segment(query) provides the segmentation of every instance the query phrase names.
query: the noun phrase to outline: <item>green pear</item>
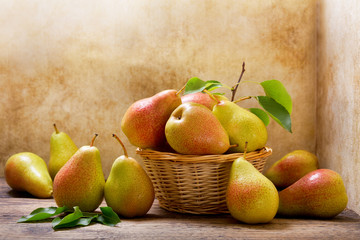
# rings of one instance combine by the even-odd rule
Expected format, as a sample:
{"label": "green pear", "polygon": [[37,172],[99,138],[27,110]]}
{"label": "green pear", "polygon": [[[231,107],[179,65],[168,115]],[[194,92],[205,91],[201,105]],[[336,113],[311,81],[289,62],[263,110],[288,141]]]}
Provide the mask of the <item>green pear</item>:
{"label": "green pear", "polygon": [[[213,108],[217,103],[217,102],[221,100],[228,100],[225,96],[219,95],[213,95],[214,98],[212,98],[209,94],[202,92],[195,92],[197,93],[192,93],[184,95],[181,98],[182,103],[191,102],[198,103],[203,105],[212,110]],[[218,99],[218,101],[215,100],[216,99]]]}
{"label": "green pear", "polygon": [[28,192],[34,196],[40,198],[47,198],[51,197],[53,191],[53,187],[52,180],[49,174],[45,161],[39,156],[33,153],[27,152],[24,152],[12,155],[7,161],[5,165],[5,175],[6,181],[11,188],[17,191],[24,191]]}
{"label": "green pear", "polygon": [[313,154],[307,151],[303,150],[296,150],[289,153],[284,156],[279,160],[274,163],[264,174],[267,178],[271,180],[278,189],[282,189],[287,187],[291,185],[304,176],[308,173],[318,169],[318,158]]}
{"label": "green pear", "polygon": [[237,147],[233,147],[229,149],[229,152],[244,152],[245,147],[244,143],[248,141],[247,151],[254,151],[260,149],[264,147],[267,141],[268,136],[267,134],[267,130],[262,120],[260,119],[254,114],[242,108],[235,103],[226,100],[222,100],[213,107],[213,113],[218,119],[221,123],[229,135],[231,145],[237,145]]}
{"label": "green pear", "polygon": [[165,128],[165,132],[166,138],[170,146],[177,152],[183,154],[196,154],[200,155],[207,154],[221,154],[227,151],[230,146],[229,141],[229,137],[225,130],[219,121],[209,109],[203,105],[190,102],[182,104],[174,110],[167,122]]}
{"label": "green pear", "polygon": [[226,195],[226,201],[229,212],[234,218],[242,222],[250,224],[265,223],[270,222],[276,214],[279,204],[279,200],[278,191],[271,181],[264,176],[249,162],[242,156],[234,161],[231,167],[228,185]]}
{"label": "green pear", "polygon": [[145,215],[148,212],[152,205],[155,197],[152,183],[146,172],[136,160],[128,156],[125,146],[117,136],[114,133],[113,136],[119,141],[123,148],[124,154],[116,159],[113,164],[108,178],[105,184],[104,192],[106,204],[113,209],[119,215],[129,218],[141,216]]}
{"label": "green pear", "polygon": [[305,217],[326,218],[330,218],[334,217],[343,211],[347,205],[348,199],[345,187],[341,176],[336,172],[329,169],[319,169],[309,173],[287,188],[279,192],[279,207],[278,214],[283,216],[292,217]]}
{"label": "green pear", "polygon": [[53,180],[55,176],[60,169],[70,158],[78,149],[74,142],[72,140],[69,135],[63,132],[59,132],[56,126],[56,124],[54,124],[55,131],[52,133],[50,141],[50,159],[48,164],[49,172]]}
{"label": "green pear", "polygon": [[58,207],[65,206],[72,208],[77,205],[81,210],[90,212],[96,209],[101,203],[103,199],[103,194],[105,182],[99,151],[93,144],[97,134],[96,134],[92,140],[90,146],[84,146],[79,149],[66,163],[59,171],[56,175],[54,181],[54,189],[53,196]]}
{"label": "green pear", "polygon": [[165,142],[165,125],[173,110],[181,104],[181,98],[176,90],[165,90],[159,93],[158,93],[151,97],[139,100],[134,103],[128,108],[123,117],[121,124],[121,128],[131,144],[141,148],[154,148],[162,146]]}

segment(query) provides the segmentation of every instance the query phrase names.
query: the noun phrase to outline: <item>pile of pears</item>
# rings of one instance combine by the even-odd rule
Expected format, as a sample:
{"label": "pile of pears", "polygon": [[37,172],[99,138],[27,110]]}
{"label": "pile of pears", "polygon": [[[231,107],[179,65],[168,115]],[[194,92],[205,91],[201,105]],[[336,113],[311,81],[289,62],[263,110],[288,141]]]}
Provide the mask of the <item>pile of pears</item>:
{"label": "pile of pears", "polygon": [[287,154],[279,160],[274,163],[264,174],[261,173],[242,156],[234,161],[231,168],[229,182],[226,195],[226,200],[229,211],[234,218],[242,222],[250,224],[266,223],[269,222],[277,215],[281,217],[300,217],[323,218],[330,218],[334,217],[343,211],[347,205],[348,199],[345,187],[342,179],[340,175],[334,171],[329,169],[318,169],[318,158],[313,154],[304,150],[296,150]]}
{"label": "pile of pears", "polygon": [[119,138],[113,133],[113,137],[117,139],[123,148],[124,154],[115,160],[112,166],[108,179],[105,181],[101,162],[100,153],[97,147],[93,146],[97,133],[93,138],[90,145],[82,146],[79,150],[70,137],[65,132],[59,132],[54,123],[55,132],[51,135],[50,146],[50,158],[48,166],[42,158],[34,153],[26,152],[19,153],[12,156],[7,160],[5,167],[5,177],[9,186],[15,190],[20,191],[26,191],[36,197],[43,198],[49,198],[52,196],[59,207],[65,206],[71,209],[77,205],[82,211],[91,212],[98,208],[102,202],[104,198],[108,206],[112,208],[118,215],[128,218],[142,216],[146,214],[152,206],[155,196],[152,183],[146,172],[136,160],[128,156],[125,146]]}
{"label": "pile of pears", "polygon": [[125,113],[120,126],[131,144],[143,149],[163,149],[169,146],[176,152],[182,154],[200,155],[213,154],[221,154],[229,152],[244,152],[245,142],[248,142],[247,151],[253,151],[264,147],[268,137],[266,128],[262,120],[252,113],[233,102],[229,101],[226,97],[213,95],[202,92],[191,93],[180,97],[180,91],[172,90],[164,90],[151,97],[139,100],[135,102],[129,107]]}
{"label": "pile of pears", "polygon": [[[335,216],[345,209],[348,199],[341,175],[329,169],[319,169],[318,160],[315,155],[303,150],[292,151],[276,162],[263,174],[246,160],[246,153],[265,147],[268,137],[266,127],[260,118],[223,96],[198,92],[180,96],[181,91],[164,90],[151,97],[136,101],[126,111],[121,122],[121,128],[131,144],[143,149],[169,149],[181,154],[199,155],[244,152],[244,156],[235,160],[232,165],[226,195],[226,201],[230,214],[236,219],[247,224],[268,223],[276,216],[330,218]],[[130,218],[145,215],[151,207],[155,197],[153,185],[148,175],[136,160],[128,156],[125,146],[117,136],[113,134],[123,148],[124,154],[114,161],[108,179],[104,178],[99,150],[93,145],[97,134],[93,138],[90,145],[78,148],[67,134],[59,131],[54,124],[55,132],[51,135],[50,146],[51,156],[47,167],[45,161],[35,154],[27,152],[15,154],[8,159],[5,168],[5,175],[8,185],[15,190],[26,191],[39,198],[48,198],[52,196],[59,207],[66,206],[70,208],[78,205],[82,211],[94,211],[105,198],[106,203],[119,215]]]}

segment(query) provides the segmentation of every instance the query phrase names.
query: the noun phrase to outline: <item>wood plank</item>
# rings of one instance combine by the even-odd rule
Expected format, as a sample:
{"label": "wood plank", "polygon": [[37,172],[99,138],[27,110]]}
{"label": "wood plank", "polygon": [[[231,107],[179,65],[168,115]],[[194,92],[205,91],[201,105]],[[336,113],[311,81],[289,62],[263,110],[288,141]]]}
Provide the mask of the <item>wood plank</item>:
{"label": "wood plank", "polygon": [[[329,220],[303,219],[295,219],[275,218],[270,224],[249,225],[240,223],[235,220],[228,214],[218,215],[194,215],[169,212],[160,208],[156,200],[146,217],[131,219],[124,219],[115,227],[110,227],[99,224],[95,224],[84,227],[54,231],[51,226],[51,222],[31,223],[15,223],[21,216],[26,215],[36,208],[41,207],[56,206],[53,199],[37,199],[27,194],[15,192],[10,189],[3,178],[0,178],[0,239],[92,239],[96,238],[137,239],[243,239],[262,239],[266,238],[273,239],[312,239],[316,238],[323,239],[360,239],[360,217],[354,212],[347,209],[333,219]],[[107,205],[103,201],[102,206]]]}

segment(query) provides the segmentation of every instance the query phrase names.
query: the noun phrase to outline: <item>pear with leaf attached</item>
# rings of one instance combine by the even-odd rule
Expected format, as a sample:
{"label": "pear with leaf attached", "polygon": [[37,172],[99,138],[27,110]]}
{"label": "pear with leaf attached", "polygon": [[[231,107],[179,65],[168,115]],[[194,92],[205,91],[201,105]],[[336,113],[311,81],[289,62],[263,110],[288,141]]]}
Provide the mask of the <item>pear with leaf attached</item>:
{"label": "pear with leaf attached", "polygon": [[112,137],[115,137],[123,147],[124,154],[116,159],[113,164],[108,178],[105,184],[104,193],[107,205],[113,209],[118,214],[125,217],[130,218],[144,215],[148,212],[152,205],[155,197],[152,183],[148,175],[136,160],[128,156],[125,146],[119,138],[114,133]]}
{"label": "pear with leaf attached", "polygon": [[271,181],[264,176],[248,161],[244,157],[240,157],[234,161],[231,167],[228,185],[226,195],[226,201],[229,212],[234,218],[242,222],[251,224],[264,223],[270,222],[275,216],[277,212],[279,204],[279,198],[277,189]]}
{"label": "pear with leaf attached", "polygon": [[5,165],[5,177],[6,181],[10,187],[17,191],[25,191],[31,194],[36,197],[41,198],[47,198],[51,197],[53,191],[52,180],[49,174],[45,161],[39,156],[33,153],[27,152],[23,152],[12,155],[7,161]]}
{"label": "pear with leaf attached", "polygon": [[131,144],[141,148],[154,148],[163,146],[166,140],[164,131],[166,123],[171,114],[181,103],[181,99],[178,92],[175,90],[164,90],[151,97],[139,100],[134,103],[128,108],[123,117],[121,124],[121,128]]}
{"label": "pear with leaf attached", "polygon": [[53,124],[55,131],[52,133],[50,141],[50,159],[48,164],[49,172],[53,180],[54,178],[57,173],[65,164],[78,149],[74,142],[72,140],[69,135],[64,132],[59,132],[56,126],[56,124]]}
{"label": "pear with leaf attached", "polygon": [[248,142],[247,151],[251,152],[264,147],[267,141],[268,136],[267,134],[267,130],[262,120],[260,119],[254,114],[237,105],[236,103],[222,100],[220,101],[214,106],[213,111],[214,114],[221,123],[229,135],[231,145],[237,145],[237,147],[233,147],[229,149],[229,152],[244,152],[245,148],[245,142]]}
{"label": "pear with leaf attached", "polygon": [[57,205],[60,207],[64,206],[71,208],[78,206],[83,211],[91,212],[95,210],[101,203],[103,199],[105,181],[103,172],[99,150],[93,144],[97,135],[96,133],[91,142],[90,146],[83,146],[71,157],[55,176],[53,188],[53,196]]}

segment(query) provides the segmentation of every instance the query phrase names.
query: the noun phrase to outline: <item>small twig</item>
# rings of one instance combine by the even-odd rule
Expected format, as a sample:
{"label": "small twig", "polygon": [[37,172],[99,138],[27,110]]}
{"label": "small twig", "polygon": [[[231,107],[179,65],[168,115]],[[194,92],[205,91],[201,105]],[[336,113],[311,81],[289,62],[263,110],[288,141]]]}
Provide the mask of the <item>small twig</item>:
{"label": "small twig", "polygon": [[235,84],[232,88],[232,94],[231,101],[233,101],[235,97],[236,92],[242,78],[245,71],[245,62],[243,62],[242,67],[242,71],[241,73],[238,81],[237,84]]}
{"label": "small twig", "polygon": [[181,89],[176,92],[176,95],[178,95],[185,89],[186,85],[186,83]]}
{"label": "small twig", "polygon": [[243,97],[237,100],[233,101],[233,103],[235,103],[245,100],[250,99],[253,97],[251,96],[245,96],[247,97]]}
{"label": "small twig", "polygon": [[203,92],[207,93],[210,97],[218,103],[220,103],[220,101],[210,92],[206,89],[204,89]]}

